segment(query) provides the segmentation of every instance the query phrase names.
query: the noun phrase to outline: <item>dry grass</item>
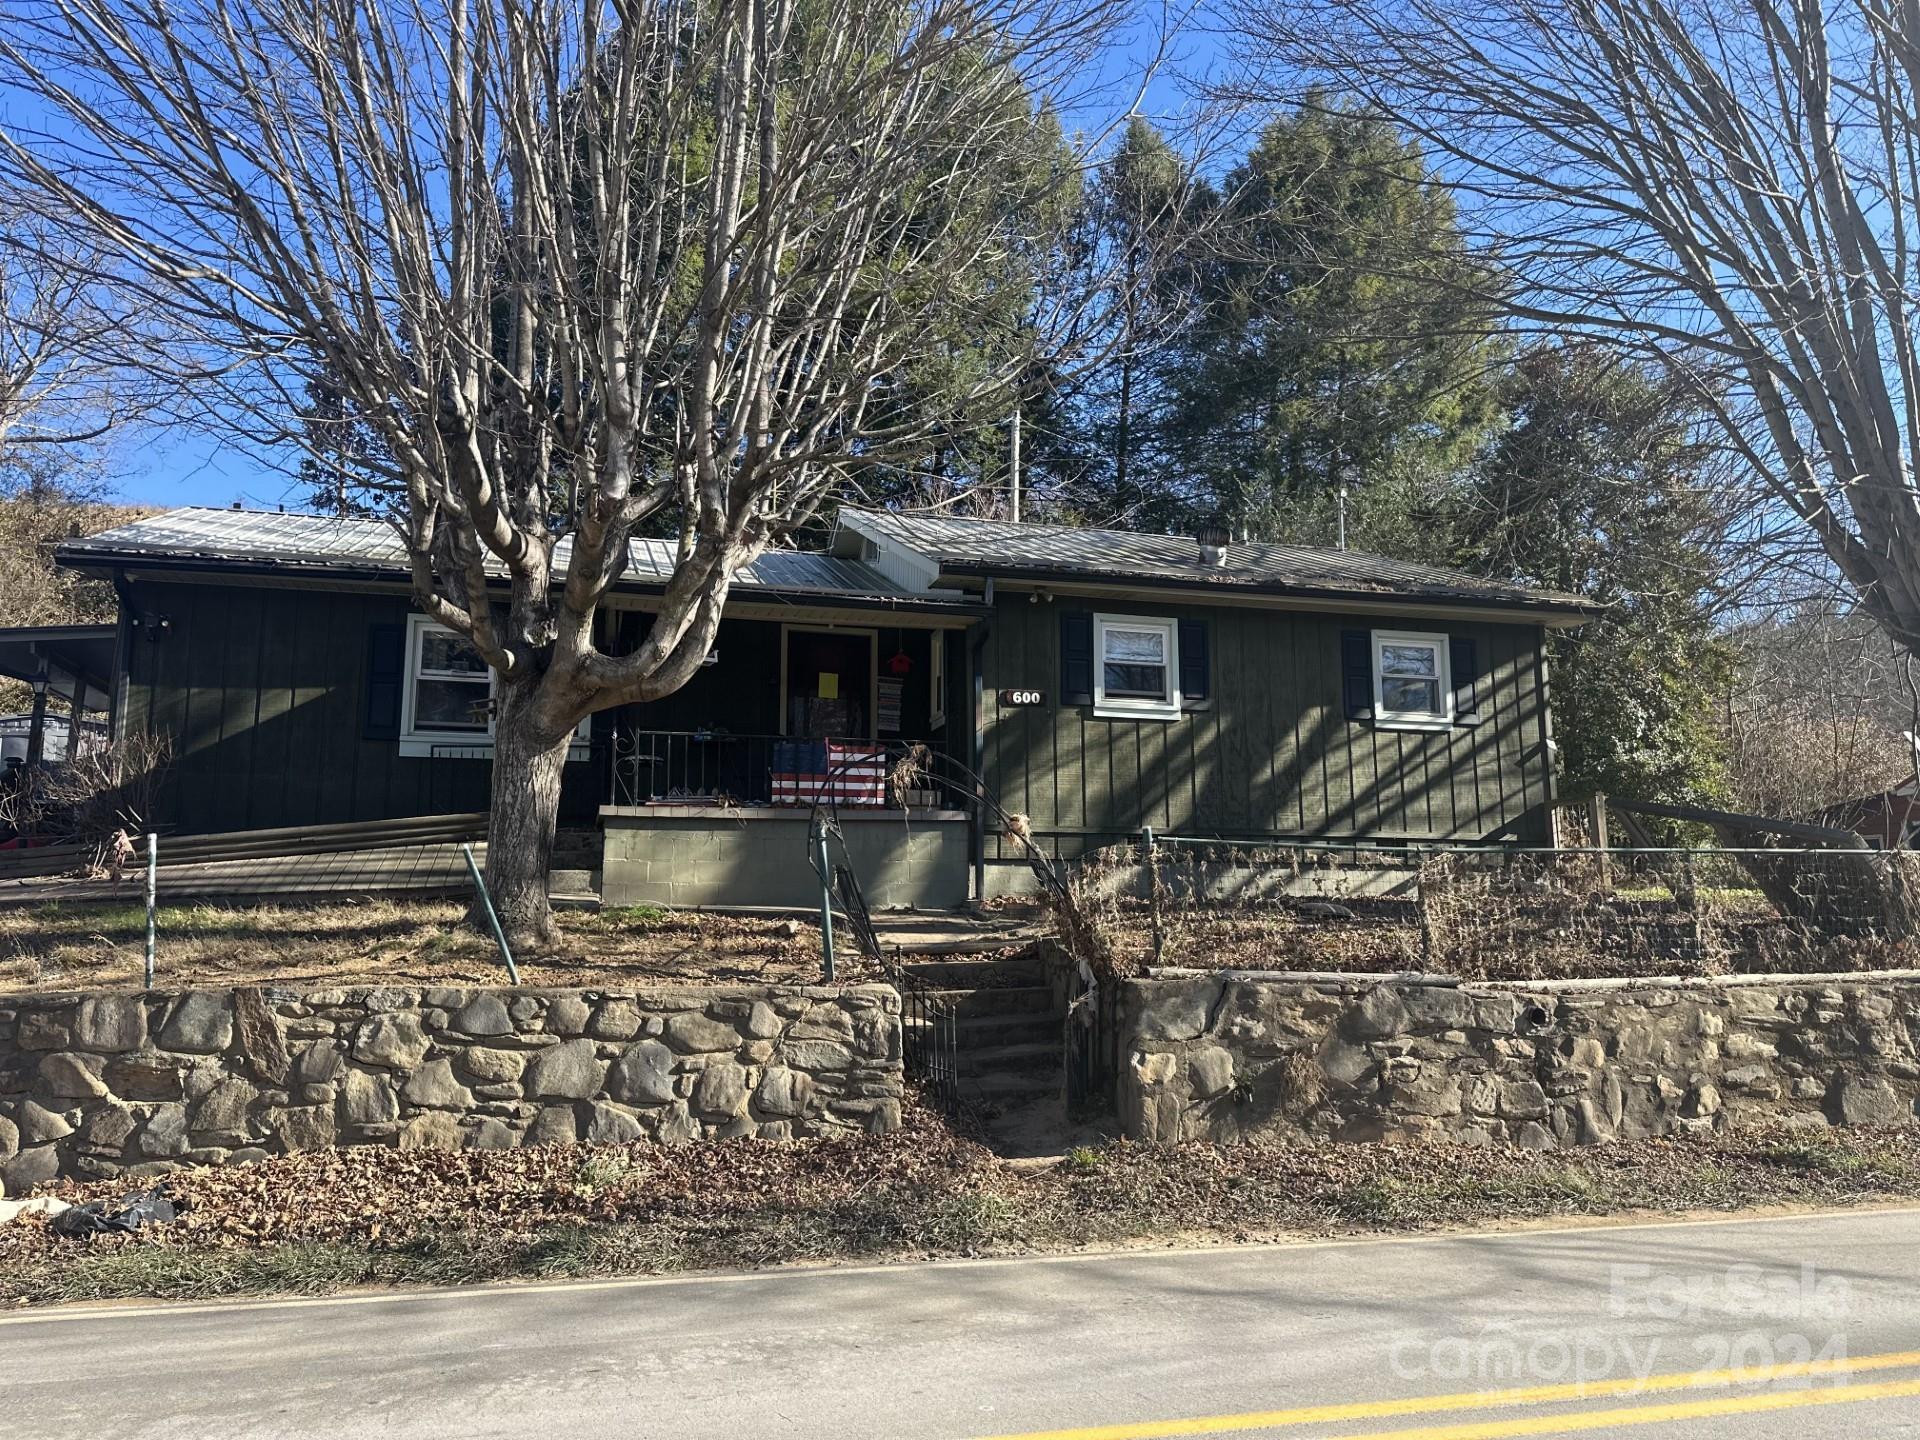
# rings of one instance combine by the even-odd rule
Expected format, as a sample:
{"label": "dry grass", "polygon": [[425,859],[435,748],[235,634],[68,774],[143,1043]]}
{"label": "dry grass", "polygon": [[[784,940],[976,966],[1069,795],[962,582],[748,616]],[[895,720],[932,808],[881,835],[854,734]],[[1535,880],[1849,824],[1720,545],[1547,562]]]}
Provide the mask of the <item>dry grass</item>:
{"label": "dry grass", "polygon": [[[451,901],[422,899],[300,905],[171,905],[160,908],[157,983],[163,988],[263,983],[327,985],[504,983],[504,969],[491,940],[467,923],[464,905]],[[532,986],[631,985],[687,982],[818,983],[822,972],[818,926],[804,922],[639,908],[559,915],[564,944],[559,954],[519,958],[523,982]],[[88,902],[0,909],[0,993],[139,986],[143,975],[145,916],[138,905]],[[875,979],[862,959],[842,950],[837,967],[841,980]]]}
{"label": "dry grass", "polygon": [[1369,879],[1366,864],[1315,864],[1288,850],[1254,852],[1225,848],[1163,850],[1150,876],[1158,905],[1130,893],[1140,885],[1137,851],[1125,849],[1096,854],[1077,867],[1073,890],[1125,973],[1152,962],[1168,967],[1365,973],[1428,972],[1475,980],[1662,977],[1752,973],[1833,973],[1920,965],[1914,943],[1881,935],[1825,936],[1776,910],[1731,856],[1619,863],[1603,877],[1591,857],[1574,854],[1471,865],[1430,862],[1404,895],[1319,902],[1308,897],[1316,883],[1338,895],[1346,882]]}
{"label": "dry grass", "polygon": [[[365,1149],[277,1157],[251,1167],[178,1171],[167,1183],[185,1209],[181,1222],[129,1236],[62,1242],[37,1217],[0,1228],[0,1307],[84,1299],[321,1292],[366,1284],[442,1284],[513,1277],[635,1273],[809,1262],[1035,1252],[1175,1239],[1251,1240],[1281,1234],[1423,1230],[1566,1217],[1855,1203],[1920,1196],[1920,1154],[1913,1129],[1819,1133],[1780,1131],[1697,1139],[1651,1140],[1562,1152],[1296,1142],[1273,1146],[1082,1146],[1046,1170],[1009,1166],[926,1111],[910,1109],[904,1130],[879,1138],[451,1153]],[[71,1199],[119,1199],[138,1187],[121,1182],[60,1186]]]}

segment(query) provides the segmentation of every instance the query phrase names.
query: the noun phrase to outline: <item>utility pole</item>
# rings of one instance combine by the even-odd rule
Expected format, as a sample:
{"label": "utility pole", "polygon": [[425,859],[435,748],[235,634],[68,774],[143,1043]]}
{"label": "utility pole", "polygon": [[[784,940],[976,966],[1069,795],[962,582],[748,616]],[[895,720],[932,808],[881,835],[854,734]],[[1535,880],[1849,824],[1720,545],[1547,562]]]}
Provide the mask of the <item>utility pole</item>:
{"label": "utility pole", "polygon": [[1010,511],[1012,522],[1019,523],[1022,518],[1021,473],[1021,412],[1017,404],[1011,415],[1010,436]]}

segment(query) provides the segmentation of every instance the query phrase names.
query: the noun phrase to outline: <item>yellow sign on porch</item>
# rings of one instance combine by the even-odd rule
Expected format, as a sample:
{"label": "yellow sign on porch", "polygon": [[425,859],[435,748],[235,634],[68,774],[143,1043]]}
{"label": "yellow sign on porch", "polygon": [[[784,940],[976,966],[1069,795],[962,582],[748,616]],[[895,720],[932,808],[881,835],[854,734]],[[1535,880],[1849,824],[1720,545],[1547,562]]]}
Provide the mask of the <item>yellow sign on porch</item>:
{"label": "yellow sign on porch", "polygon": [[818,679],[818,698],[831,700],[839,698],[839,677],[837,673],[828,673],[822,672]]}

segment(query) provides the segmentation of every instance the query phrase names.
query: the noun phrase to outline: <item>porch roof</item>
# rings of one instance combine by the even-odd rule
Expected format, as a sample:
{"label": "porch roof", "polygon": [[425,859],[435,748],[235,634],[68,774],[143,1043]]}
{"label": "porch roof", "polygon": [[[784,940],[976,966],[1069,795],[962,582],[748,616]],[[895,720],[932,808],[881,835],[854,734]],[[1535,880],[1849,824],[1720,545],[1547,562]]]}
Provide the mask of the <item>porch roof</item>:
{"label": "porch roof", "polygon": [[[301,576],[405,583],[409,568],[402,537],[387,520],[188,507],[141,519],[94,536],[61,542],[55,553],[60,564],[101,574],[117,567],[218,572],[235,576]],[[956,614],[976,614],[980,607],[965,597],[903,586],[859,559],[816,553],[770,550],[737,574],[732,593],[739,600]],[[628,568],[615,588],[620,592],[644,594],[663,592],[674,571],[675,545],[663,539],[631,539]],[[563,537],[555,548],[555,573],[563,575],[571,542]]]}
{"label": "porch roof", "polygon": [[31,682],[44,680],[49,695],[70,705],[78,694],[83,712],[107,710],[111,702],[111,678],[114,672],[115,626],[107,624],[0,628],[0,675]]}

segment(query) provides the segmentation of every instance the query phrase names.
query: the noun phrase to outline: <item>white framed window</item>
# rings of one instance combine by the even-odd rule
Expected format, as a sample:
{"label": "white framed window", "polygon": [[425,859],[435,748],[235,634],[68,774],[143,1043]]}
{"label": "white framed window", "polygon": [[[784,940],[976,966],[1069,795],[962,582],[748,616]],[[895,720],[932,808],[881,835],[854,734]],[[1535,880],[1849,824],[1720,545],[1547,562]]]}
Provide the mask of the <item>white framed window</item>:
{"label": "white framed window", "polygon": [[1448,637],[1435,633],[1375,631],[1373,637],[1374,716],[1376,723],[1390,727],[1422,729],[1446,729],[1454,720]]}
{"label": "white framed window", "polygon": [[[493,722],[492,703],[496,675],[464,638],[422,614],[409,615],[399,748],[403,757],[484,758],[491,755]],[[583,719],[569,748],[569,761],[586,757],[590,722]]]}
{"label": "white framed window", "polygon": [[1180,718],[1178,623],[1171,619],[1100,614],[1094,617],[1094,713],[1101,716],[1176,719]]}

